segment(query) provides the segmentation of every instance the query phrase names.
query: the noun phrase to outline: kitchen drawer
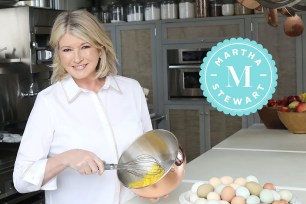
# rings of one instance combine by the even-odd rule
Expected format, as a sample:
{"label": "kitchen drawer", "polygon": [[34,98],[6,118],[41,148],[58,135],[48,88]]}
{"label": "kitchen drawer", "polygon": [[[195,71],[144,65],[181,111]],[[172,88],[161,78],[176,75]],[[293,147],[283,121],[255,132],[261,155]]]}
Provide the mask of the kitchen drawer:
{"label": "kitchen drawer", "polygon": [[223,17],[214,18],[213,16],[209,18],[195,19],[192,21],[178,21],[168,22],[162,23],[162,44],[177,43],[188,43],[197,42],[203,43],[218,42],[228,38],[237,37],[244,37],[244,18],[236,18],[238,17],[228,19]]}

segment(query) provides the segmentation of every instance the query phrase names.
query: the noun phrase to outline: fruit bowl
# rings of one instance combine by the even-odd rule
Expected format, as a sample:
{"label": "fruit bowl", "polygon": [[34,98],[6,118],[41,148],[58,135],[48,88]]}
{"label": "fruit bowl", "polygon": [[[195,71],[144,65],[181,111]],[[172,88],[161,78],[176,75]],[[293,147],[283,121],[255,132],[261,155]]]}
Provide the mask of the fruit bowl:
{"label": "fruit bowl", "polygon": [[292,133],[301,134],[306,133],[306,112],[284,112],[278,111],[278,114],[279,118],[284,125],[288,130],[288,131]]}
{"label": "fruit bowl", "polygon": [[286,128],[282,122],[280,120],[278,116],[278,108],[268,107],[263,107],[262,109],[258,110],[258,114],[259,114],[261,120],[266,127],[266,128],[271,129],[286,129]]}

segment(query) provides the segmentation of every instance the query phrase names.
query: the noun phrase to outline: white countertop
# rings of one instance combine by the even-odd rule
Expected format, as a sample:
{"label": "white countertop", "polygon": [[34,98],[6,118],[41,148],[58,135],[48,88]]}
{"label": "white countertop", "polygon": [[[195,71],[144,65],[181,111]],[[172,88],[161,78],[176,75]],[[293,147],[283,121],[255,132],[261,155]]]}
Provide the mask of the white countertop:
{"label": "white countertop", "polygon": [[[257,124],[247,129],[242,129],[200,156],[187,164],[186,169],[186,174],[183,181],[177,189],[170,193],[169,197],[160,199],[159,204],[179,204],[179,195],[191,189],[192,184],[198,181],[206,181],[214,176],[220,177],[226,175],[236,177],[253,175],[257,177],[260,183],[271,182],[281,189],[288,189],[304,204],[306,201],[306,134],[294,134],[290,133],[286,130],[277,130],[267,129],[261,124]],[[136,197],[126,204],[146,204],[151,203],[150,201]]]}
{"label": "white countertop", "polygon": [[235,178],[242,176],[242,177],[246,177],[250,175],[254,175],[258,178],[260,183],[264,183],[269,182],[273,183],[277,186],[282,186],[300,188],[304,189],[306,194],[306,154],[298,153],[255,151],[228,150],[212,149],[187,164],[185,180],[202,180],[206,181],[215,176],[219,177],[226,176],[231,176]]}
{"label": "white countertop", "polygon": [[213,147],[213,149],[231,149],[254,150],[278,151],[300,152],[306,153],[306,134],[294,134],[287,131],[289,130],[273,129],[268,129],[262,124],[256,124],[247,129],[242,129],[220,143]]}

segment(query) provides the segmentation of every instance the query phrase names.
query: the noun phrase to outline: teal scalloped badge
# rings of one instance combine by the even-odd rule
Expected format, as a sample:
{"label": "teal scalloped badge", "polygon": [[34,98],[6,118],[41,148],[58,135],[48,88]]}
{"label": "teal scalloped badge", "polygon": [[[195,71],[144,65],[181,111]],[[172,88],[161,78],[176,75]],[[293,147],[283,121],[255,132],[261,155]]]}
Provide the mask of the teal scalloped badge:
{"label": "teal scalloped badge", "polygon": [[272,57],[262,45],[248,39],[238,38],[232,38],[229,40],[225,40],[219,43],[208,52],[201,65],[200,78],[201,88],[208,101],[214,107],[226,114],[242,116],[251,114],[262,108],[268,101],[271,98],[277,84],[277,70],[275,66],[275,62]]}

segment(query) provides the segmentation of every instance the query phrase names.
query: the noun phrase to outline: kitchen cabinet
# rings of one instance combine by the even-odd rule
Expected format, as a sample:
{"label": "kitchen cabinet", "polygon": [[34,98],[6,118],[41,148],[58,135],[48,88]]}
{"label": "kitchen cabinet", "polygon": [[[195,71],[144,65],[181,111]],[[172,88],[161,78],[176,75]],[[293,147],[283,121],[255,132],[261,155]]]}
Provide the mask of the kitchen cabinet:
{"label": "kitchen cabinet", "polygon": [[237,37],[244,37],[244,17],[234,17],[236,18],[224,17],[213,17],[205,18],[189,19],[182,21],[182,19],[178,20],[166,21],[162,23],[162,44],[181,43],[201,43],[218,42],[228,38]]}
{"label": "kitchen cabinet", "polygon": [[192,160],[197,157],[208,149],[208,143],[209,142],[205,141],[206,137],[204,137],[204,106],[198,105],[189,106],[183,105],[165,105],[165,111],[167,124],[168,128],[177,138],[180,144],[184,150],[186,154],[187,162]]}
{"label": "kitchen cabinet", "polygon": [[157,47],[156,24],[154,23],[149,23],[139,22],[132,25],[129,23],[122,23],[110,24],[104,25],[107,31],[112,40],[117,54],[118,62],[118,74],[135,79],[139,82],[142,87],[149,89],[148,100],[149,107],[153,112],[157,112],[158,101],[157,80],[157,76],[158,56]]}
{"label": "kitchen cabinet", "polygon": [[170,131],[175,134],[186,153],[187,157],[187,162],[190,161],[201,154],[205,152],[242,128],[242,117],[236,116],[227,115],[213,108],[209,105],[204,102],[201,104],[195,104],[191,105],[183,104],[170,104],[164,106],[165,110],[166,120],[166,128]]}
{"label": "kitchen cabinet", "polygon": [[205,109],[205,134],[208,138],[209,135],[210,148],[211,148],[218,144],[231,135],[235,133],[241,129],[242,127],[242,117],[229,115],[223,113],[210,106],[206,106]]}
{"label": "kitchen cabinet", "polygon": [[175,134],[179,142],[182,146],[186,154],[187,158],[187,162],[192,160],[213,147],[242,128],[242,117],[227,115],[218,111],[209,105],[195,105],[173,104],[171,105],[165,105],[165,111],[167,127],[168,130]]}

